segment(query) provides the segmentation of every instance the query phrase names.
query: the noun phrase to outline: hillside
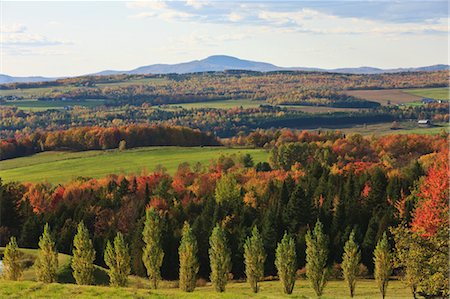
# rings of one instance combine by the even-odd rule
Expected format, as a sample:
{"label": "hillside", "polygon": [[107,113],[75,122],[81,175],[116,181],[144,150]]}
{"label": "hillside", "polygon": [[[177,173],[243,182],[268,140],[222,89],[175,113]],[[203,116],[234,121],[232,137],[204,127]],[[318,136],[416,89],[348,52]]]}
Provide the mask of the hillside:
{"label": "hillside", "polygon": [[218,147],[191,147],[187,148],[173,147],[148,147],[128,150],[121,152],[115,150],[105,151],[65,152],[46,152],[26,157],[0,161],[0,177],[5,181],[26,181],[37,182],[43,179],[52,183],[59,183],[66,182],[75,177],[82,176],[98,178],[113,173],[134,173],[138,174],[145,170],[153,170],[157,165],[161,165],[167,169],[170,174],[175,173],[179,164],[187,161],[193,166],[197,163],[208,165],[212,159],[216,159],[223,154],[250,154],[255,162],[267,161],[268,153],[261,149],[245,149]]}

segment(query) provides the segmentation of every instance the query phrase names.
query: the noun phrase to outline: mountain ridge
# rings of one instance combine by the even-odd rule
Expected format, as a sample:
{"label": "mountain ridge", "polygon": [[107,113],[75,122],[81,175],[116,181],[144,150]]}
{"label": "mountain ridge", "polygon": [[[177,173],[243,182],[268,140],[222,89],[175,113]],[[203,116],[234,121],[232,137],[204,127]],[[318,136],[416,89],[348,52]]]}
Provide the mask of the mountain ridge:
{"label": "mountain ridge", "polygon": [[[180,74],[206,72],[218,72],[228,70],[243,70],[264,72],[275,71],[315,71],[335,73],[362,74],[374,74],[403,72],[426,71],[448,70],[450,66],[443,64],[439,64],[421,67],[399,68],[384,69],[367,66],[352,68],[342,68],[328,69],[309,67],[282,67],[269,63],[240,59],[232,56],[224,55],[213,55],[204,59],[172,64],[155,64],[138,67],[134,69],[121,71],[115,70],[106,70],[90,74],[94,76],[124,74],[161,74],[176,73]],[[25,77],[16,77],[0,74],[0,84],[9,83],[29,82],[50,81],[55,80],[60,78],[53,78],[37,76]]]}

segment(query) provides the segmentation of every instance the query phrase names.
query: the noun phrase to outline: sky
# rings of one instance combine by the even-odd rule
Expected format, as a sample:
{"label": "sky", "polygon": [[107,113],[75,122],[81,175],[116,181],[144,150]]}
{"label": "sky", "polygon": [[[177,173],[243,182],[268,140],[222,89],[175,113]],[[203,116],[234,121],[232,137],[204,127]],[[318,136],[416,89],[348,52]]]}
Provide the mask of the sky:
{"label": "sky", "polygon": [[90,1],[30,1],[1,1],[1,54],[0,73],[15,76],[71,76],[87,74],[105,70],[129,70],[141,66],[159,63],[176,63],[202,59],[208,56],[223,54],[245,59],[272,63],[279,66],[315,67],[328,68],[370,66],[385,68],[410,67],[449,63],[449,12],[448,1],[338,1],[239,1],[188,0],[184,1],[143,1],[139,2],[111,1],[94,2]]}

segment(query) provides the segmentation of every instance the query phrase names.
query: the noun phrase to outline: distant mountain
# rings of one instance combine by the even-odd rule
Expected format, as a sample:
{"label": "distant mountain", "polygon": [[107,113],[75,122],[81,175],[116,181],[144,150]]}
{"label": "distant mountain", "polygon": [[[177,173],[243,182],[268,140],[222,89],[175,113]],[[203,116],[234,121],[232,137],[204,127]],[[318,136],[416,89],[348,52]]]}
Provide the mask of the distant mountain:
{"label": "distant mountain", "polygon": [[235,70],[244,70],[259,71],[264,72],[284,69],[272,64],[239,59],[234,57],[223,55],[215,55],[202,60],[196,60],[188,62],[176,64],[157,64],[144,66],[128,71],[113,71],[109,70],[93,74],[96,75],[128,74],[158,74],[177,73],[181,74],[186,73],[192,73],[214,71],[223,71],[232,69]]}
{"label": "distant mountain", "polygon": [[16,83],[33,82],[37,82],[52,81],[58,79],[56,78],[51,78],[38,76],[22,77],[14,77],[3,74],[0,74],[0,84],[9,83]]}
{"label": "distant mountain", "polygon": [[282,67],[267,63],[240,59],[235,57],[223,55],[214,55],[201,60],[196,60],[188,62],[176,64],[156,64],[139,67],[135,69],[127,71],[122,71],[108,70],[92,74],[95,75],[134,74],[159,74],[176,73],[180,74],[213,71],[238,70],[260,71],[262,72],[288,70],[299,71],[314,71],[359,74],[374,74],[419,71],[433,71],[449,69],[449,66],[441,64],[437,65],[415,68],[407,68],[385,69],[370,67],[346,68],[326,69],[302,67]]}
{"label": "distant mountain", "polygon": [[[235,70],[244,70],[265,72],[272,71],[314,71],[340,73],[359,74],[373,74],[420,71],[426,71],[449,70],[449,65],[440,64],[429,66],[413,68],[406,68],[384,69],[371,67],[345,68],[327,69],[303,67],[282,67],[267,63],[240,59],[235,57],[223,55],[214,55],[201,60],[197,60],[175,64],[155,64],[136,68],[136,69],[120,71],[114,70],[107,70],[89,75],[104,75],[127,74],[161,74],[176,73],[181,74],[216,71]],[[58,78],[34,77],[13,77],[0,74],[0,83],[27,82],[50,81]]]}

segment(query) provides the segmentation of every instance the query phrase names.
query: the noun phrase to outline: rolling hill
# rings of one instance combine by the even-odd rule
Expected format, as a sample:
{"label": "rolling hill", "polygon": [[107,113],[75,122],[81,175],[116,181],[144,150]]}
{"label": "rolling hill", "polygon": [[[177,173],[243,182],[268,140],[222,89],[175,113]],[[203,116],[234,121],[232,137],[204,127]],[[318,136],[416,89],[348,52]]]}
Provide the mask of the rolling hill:
{"label": "rolling hill", "polygon": [[[264,72],[275,71],[313,71],[337,73],[362,74],[373,74],[390,73],[405,72],[449,70],[449,65],[442,64],[420,67],[402,68],[384,69],[365,66],[354,68],[342,68],[328,69],[309,67],[283,67],[268,63],[241,59],[235,57],[224,55],[213,55],[201,60],[196,60],[175,64],[155,64],[144,66],[129,70],[106,70],[91,74],[89,75],[99,75],[132,74],[162,74],[177,73],[179,74],[205,72],[218,72],[228,70],[243,70]],[[34,76],[26,77],[16,77],[0,74],[0,84],[28,82],[53,81],[60,78],[54,78]]]}

